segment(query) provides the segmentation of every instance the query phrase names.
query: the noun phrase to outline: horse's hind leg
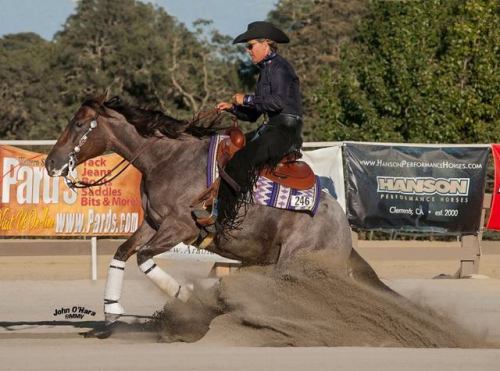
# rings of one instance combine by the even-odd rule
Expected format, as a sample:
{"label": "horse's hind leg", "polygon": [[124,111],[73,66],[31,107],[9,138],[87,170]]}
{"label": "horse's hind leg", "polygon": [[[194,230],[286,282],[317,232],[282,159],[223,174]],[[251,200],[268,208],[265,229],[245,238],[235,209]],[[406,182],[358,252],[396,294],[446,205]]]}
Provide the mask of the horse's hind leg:
{"label": "horse's hind leg", "polygon": [[121,315],[125,312],[119,301],[121,297],[125,267],[127,259],[133,255],[138,247],[147,243],[156,232],[145,220],[136,231],[129,239],[119,246],[109,266],[104,296],[104,307],[105,319],[107,323],[114,322]]}
{"label": "horse's hind leg", "polygon": [[156,264],[153,259],[154,256],[169,250],[180,242],[185,241],[191,237],[196,236],[196,232],[189,226],[177,221],[168,221],[161,225],[156,235],[144,246],[137,251],[137,262],[141,271],[163,291],[169,296],[180,300],[186,302],[191,295],[191,288],[186,286],[182,286],[171,276],[158,266]]}

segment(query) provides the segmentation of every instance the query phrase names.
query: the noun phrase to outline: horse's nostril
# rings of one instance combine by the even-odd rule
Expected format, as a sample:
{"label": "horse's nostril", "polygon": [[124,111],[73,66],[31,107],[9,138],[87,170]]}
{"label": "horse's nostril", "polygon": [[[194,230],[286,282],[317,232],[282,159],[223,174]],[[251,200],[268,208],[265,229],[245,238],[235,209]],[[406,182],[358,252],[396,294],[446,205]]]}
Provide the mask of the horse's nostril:
{"label": "horse's nostril", "polygon": [[55,163],[54,159],[49,159],[47,160],[46,161],[45,166],[49,174],[54,173]]}

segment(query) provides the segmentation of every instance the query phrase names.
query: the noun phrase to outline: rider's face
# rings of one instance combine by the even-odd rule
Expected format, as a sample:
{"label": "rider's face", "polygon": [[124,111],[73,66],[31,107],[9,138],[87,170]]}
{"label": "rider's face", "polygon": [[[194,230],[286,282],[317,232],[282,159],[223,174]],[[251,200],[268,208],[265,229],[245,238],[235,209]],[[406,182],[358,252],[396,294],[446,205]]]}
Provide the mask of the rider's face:
{"label": "rider's face", "polygon": [[265,41],[254,40],[250,40],[247,44],[246,48],[252,60],[252,62],[256,64],[260,62],[269,54],[270,50],[269,44],[264,40]]}

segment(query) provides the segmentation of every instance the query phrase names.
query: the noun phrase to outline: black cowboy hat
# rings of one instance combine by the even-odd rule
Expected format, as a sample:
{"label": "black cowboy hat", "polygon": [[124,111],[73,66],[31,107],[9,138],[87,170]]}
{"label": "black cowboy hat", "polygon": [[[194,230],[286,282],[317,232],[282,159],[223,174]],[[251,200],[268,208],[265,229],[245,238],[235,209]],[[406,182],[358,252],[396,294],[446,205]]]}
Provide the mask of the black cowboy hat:
{"label": "black cowboy hat", "polygon": [[233,44],[242,43],[246,42],[253,39],[269,39],[274,41],[277,43],[287,43],[290,41],[287,35],[281,30],[272,24],[268,22],[263,21],[251,22],[247,27],[247,31],[243,33],[238,36],[233,40]]}

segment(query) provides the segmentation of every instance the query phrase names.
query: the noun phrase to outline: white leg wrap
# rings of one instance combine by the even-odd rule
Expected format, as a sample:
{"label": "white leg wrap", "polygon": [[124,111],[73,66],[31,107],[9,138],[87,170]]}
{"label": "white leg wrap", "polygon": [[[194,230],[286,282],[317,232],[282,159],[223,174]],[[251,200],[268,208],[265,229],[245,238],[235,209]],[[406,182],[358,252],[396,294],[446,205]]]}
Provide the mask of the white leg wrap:
{"label": "white leg wrap", "polygon": [[189,285],[187,285],[181,286],[178,296],[178,299],[182,301],[183,302],[187,302],[191,296],[193,289],[193,285],[191,284]]}
{"label": "white leg wrap", "polygon": [[104,312],[110,314],[124,314],[125,312],[123,306],[118,302],[121,296],[124,273],[125,266],[125,262],[114,259],[112,259],[108,272],[107,280],[105,289],[104,300]]}
{"label": "white leg wrap", "polygon": [[141,271],[145,273],[159,288],[167,294],[172,297],[176,297],[184,302],[188,300],[192,292],[187,288],[182,286],[172,277],[155,264],[152,259],[148,259],[148,260],[141,264],[140,267]]}

